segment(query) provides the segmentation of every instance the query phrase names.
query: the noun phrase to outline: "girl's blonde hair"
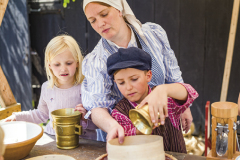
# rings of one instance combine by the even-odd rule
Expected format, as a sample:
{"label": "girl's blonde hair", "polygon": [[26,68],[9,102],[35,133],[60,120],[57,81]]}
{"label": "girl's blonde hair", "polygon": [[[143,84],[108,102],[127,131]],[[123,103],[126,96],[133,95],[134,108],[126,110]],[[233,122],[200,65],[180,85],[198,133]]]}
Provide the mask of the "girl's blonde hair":
{"label": "girl's blonde hair", "polygon": [[54,57],[62,53],[66,50],[69,50],[72,54],[74,58],[78,63],[78,67],[76,68],[75,77],[75,82],[74,82],[76,85],[82,83],[84,76],[82,75],[82,71],[81,66],[83,58],[81,52],[80,48],[78,44],[74,38],[68,35],[60,35],[55,37],[48,43],[48,44],[45,51],[45,65],[47,76],[49,82],[49,86],[52,88],[54,85],[58,86],[58,83],[57,78],[53,73],[51,69],[49,68],[49,64]]}
{"label": "girl's blonde hair", "polygon": [[5,150],[4,137],[4,133],[2,128],[1,127],[0,125],[0,157],[4,155]]}

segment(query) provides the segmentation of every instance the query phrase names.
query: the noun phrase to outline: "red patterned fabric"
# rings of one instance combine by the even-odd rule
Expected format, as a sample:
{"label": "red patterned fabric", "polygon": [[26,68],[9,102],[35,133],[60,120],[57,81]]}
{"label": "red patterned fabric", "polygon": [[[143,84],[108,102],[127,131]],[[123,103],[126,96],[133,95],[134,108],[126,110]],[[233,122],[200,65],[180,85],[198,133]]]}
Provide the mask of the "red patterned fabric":
{"label": "red patterned fabric", "polygon": [[[183,83],[178,83],[181,84],[185,87],[188,92],[188,97],[185,103],[181,105],[181,104],[178,103],[178,101],[171,98],[168,98],[168,112],[169,118],[173,126],[179,130],[180,130],[180,116],[193,102],[198,96],[198,94],[194,88],[191,85]],[[122,113],[126,111],[119,109],[122,111],[116,110],[118,109],[113,109],[112,113],[112,117],[116,120],[117,120],[119,124],[123,127],[125,132],[125,136],[129,136],[136,135],[136,129],[129,118],[128,113]],[[134,102],[128,102],[135,108],[138,104]],[[115,108],[122,102],[124,101],[120,101],[116,106]],[[149,94],[151,91],[151,89],[149,89]]]}

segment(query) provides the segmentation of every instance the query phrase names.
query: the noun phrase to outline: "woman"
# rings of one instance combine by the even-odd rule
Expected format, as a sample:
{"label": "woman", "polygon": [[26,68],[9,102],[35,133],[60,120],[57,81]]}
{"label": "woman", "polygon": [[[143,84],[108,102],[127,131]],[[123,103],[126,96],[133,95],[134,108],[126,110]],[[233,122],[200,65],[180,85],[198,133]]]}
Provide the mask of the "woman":
{"label": "woman", "polygon": [[[125,48],[130,47],[137,47],[143,49],[151,55],[153,67],[152,66],[153,77],[151,82],[149,83],[150,87],[157,86],[166,83],[184,82],[174,53],[171,49],[165,32],[159,25],[152,23],[141,24],[141,22],[137,20],[128,4],[127,4],[126,0],[84,0],[83,5],[83,9],[88,20],[91,24],[94,30],[102,36],[102,37],[92,52],[86,56],[83,62],[83,73],[85,77],[82,88],[82,94],[83,106],[89,111],[84,118],[88,118],[90,114],[93,121],[97,126],[108,133],[107,140],[109,140],[118,137],[121,144],[123,141],[124,135],[123,128],[111,117],[109,113],[114,106],[122,97],[116,85],[107,73],[106,61],[108,56],[116,52],[121,47]],[[158,122],[164,123],[164,119],[168,116],[167,109],[167,96],[164,91],[157,88],[141,102],[141,106],[148,102],[150,115],[153,122],[156,126]],[[182,123],[184,131],[188,131],[192,120],[190,109],[187,109],[182,116],[183,123]],[[160,115],[160,119],[158,119],[158,112]]]}

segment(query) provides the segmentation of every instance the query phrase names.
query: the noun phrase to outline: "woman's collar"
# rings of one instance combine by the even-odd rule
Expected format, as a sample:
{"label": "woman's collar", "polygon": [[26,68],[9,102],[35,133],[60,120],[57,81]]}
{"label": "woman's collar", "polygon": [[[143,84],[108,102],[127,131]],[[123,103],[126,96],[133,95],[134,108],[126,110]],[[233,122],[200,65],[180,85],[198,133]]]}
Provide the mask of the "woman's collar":
{"label": "woman's collar", "polygon": [[[127,24],[131,31],[131,38],[129,44],[128,42],[128,47],[131,47],[136,46],[136,39],[132,29],[130,25],[128,24]],[[111,41],[106,39],[106,40],[110,46],[113,46],[119,48],[117,49],[122,48],[124,48],[119,46],[118,45]]]}

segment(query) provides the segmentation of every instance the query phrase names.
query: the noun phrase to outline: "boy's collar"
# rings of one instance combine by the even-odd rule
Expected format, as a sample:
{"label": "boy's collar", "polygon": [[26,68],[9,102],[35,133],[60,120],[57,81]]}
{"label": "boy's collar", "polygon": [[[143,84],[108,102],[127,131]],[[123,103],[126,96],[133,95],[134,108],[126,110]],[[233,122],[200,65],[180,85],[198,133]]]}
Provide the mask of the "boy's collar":
{"label": "boy's collar", "polygon": [[[138,105],[140,105],[138,103],[134,102],[132,102],[128,100],[129,102],[134,108]],[[148,86],[148,94],[150,94],[152,90],[151,89],[149,85]]]}

